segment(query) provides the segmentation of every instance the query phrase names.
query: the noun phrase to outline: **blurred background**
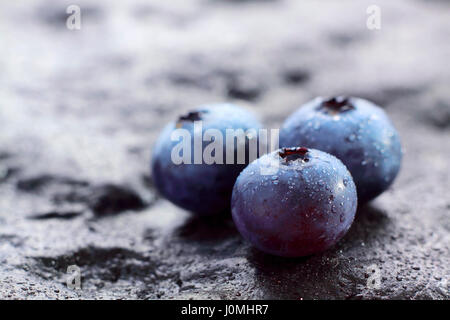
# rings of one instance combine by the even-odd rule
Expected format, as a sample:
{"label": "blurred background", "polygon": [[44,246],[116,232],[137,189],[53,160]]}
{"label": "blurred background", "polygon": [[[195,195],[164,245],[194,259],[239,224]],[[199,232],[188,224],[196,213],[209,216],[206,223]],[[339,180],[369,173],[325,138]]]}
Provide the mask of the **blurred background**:
{"label": "blurred background", "polygon": [[[60,1],[0,1],[0,253],[0,298],[137,298],[141,299],[202,298],[348,299],[359,298],[448,299],[450,207],[449,191],[450,57],[450,5],[449,1],[406,0],[392,1],[282,0]],[[316,96],[327,96],[344,93],[370,99],[385,108],[401,135],[405,153],[403,168],[392,188],[361,211],[347,238],[334,250],[302,260],[285,260],[261,255],[242,241],[230,220],[200,221],[158,197],[152,185],[149,167],[151,147],[164,124],[199,104],[231,100],[260,114],[268,128],[277,128],[291,111]],[[80,265],[83,278],[81,291],[66,288],[67,265]],[[69,29],[66,22],[74,12],[65,10],[72,4],[81,8],[80,29]],[[369,5],[380,8],[380,29],[372,30],[367,26]],[[383,277],[378,289],[366,286],[374,265]]]}

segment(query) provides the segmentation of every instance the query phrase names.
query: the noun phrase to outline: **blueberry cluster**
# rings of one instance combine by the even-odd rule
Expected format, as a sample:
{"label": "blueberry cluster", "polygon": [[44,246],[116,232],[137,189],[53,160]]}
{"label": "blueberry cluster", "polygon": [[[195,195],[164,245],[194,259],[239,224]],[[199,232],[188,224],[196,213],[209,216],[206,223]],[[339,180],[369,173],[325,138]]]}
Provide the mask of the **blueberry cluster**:
{"label": "blueberry cluster", "polygon": [[[263,127],[253,114],[237,106],[229,104],[220,104],[201,107],[168,124],[159,138],[153,151],[152,172],[155,184],[161,194],[176,205],[198,214],[216,214],[230,210],[236,226],[242,236],[259,249],[270,254],[289,257],[305,256],[323,251],[331,247],[345,235],[352,223],[356,213],[357,205],[371,200],[387,189],[399,172],[402,155],[398,133],[382,109],[369,101],[353,97],[334,97],[329,99],[317,98],[305,104],[285,120],[280,131],[280,149],[250,161],[251,145],[261,147],[258,136],[245,135],[241,143],[245,151],[244,161],[237,160],[239,142],[231,149],[225,141],[211,136],[211,128],[227,137],[227,129],[257,132]],[[183,150],[184,163],[174,163],[174,151],[179,143],[174,137],[176,129],[184,129],[188,137],[185,143],[193,152]],[[208,150],[215,159],[214,163],[196,162],[196,155]],[[233,153],[232,161],[228,163],[228,155],[209,150],[211,143]],[[202,128],[196,128],[196,121],[202,121]]]}

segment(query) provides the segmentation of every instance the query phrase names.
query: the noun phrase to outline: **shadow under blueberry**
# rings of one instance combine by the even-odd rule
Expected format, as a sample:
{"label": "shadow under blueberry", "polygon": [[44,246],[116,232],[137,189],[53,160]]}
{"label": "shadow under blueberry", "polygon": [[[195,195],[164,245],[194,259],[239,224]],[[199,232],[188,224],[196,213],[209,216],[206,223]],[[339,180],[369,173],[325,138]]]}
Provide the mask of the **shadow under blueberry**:
{"label": "shadow under blueberry", "polygon": [[193,242],[220,242],[239,235],[235,227],[229,212],[226,214],[224,213],[218,216],[199,216],[193,215],[188,218],[184,224],[175,230],[175,235],[184,241]]}
{"label": "shadow under blueberry", "polygon": [[[315,299],[319,297],[323,299],[356,299],[358,292],[358,285],[363,285],[366,280],[363,275],[359,277],[354,276],[357,268],[364,270],[359,260],[366,255],[364,250],[369,249],[374,238],[383,236],[389,224],[389,219],[383,211],[369,204],[358,209],[353,225],[345,237],[334,247],[322,253],[306,257],[294,258],[285,258],[268,255],[250,246],[247,252],[247,261],[255,270],[255,280],[263,291],[263,296],[267,298],[288,299]],[[361,247],[361,243],[366,244]]]}
{"label": "shadow under blueberry", "polygon": [[350,229],[346,235],[336,246],[344,251],[346,247],[350,247],[357,243],[358,245],[363,241],[366,245],[370,245],[371,241],[376,238],[384,235],[387,231],[390,221],[386,213],[372,204],[368,203],[359,207],[356,214],[355,219]]}
{"label": "shadow under blueberry", "polygon": [[187,218],[185,222],[173,232],[174,240],[180,243],[183,247],[184,254],[208,257],[213,260],[228,258],[239,255],[242,251],[243,240],[234,225],[233,221],[229,213],[216,216],[191,216]]}
{"label": "shadow under blueberry", "polygon": [[343,270],[350,268],[350,261],[340,258],[338,253],[332,250],[329,250],[321,254],[306,257],[296,258],[286,258],[271,256],[263,253],[254,248],[250,248],[248,252],[247,259],[249,263],[255,270],[254,280],[262,291],[260,295],[268,299],[315,299],[319,297],[323,299],[344,299],[348,297],[353,296],[356,289],[357,282],[354,281],[348,282],[343,275]]}

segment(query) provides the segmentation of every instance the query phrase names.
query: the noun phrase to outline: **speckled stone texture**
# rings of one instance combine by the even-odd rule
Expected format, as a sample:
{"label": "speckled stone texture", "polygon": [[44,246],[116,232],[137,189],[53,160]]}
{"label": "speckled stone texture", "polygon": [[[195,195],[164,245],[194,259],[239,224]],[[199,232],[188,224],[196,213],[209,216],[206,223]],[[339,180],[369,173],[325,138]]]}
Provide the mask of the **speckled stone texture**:
{"label": "speckled stone texture", "polygon": [[[450,3],[443,1],[376,1],[382,11],[382,29],[376,32],[366,29],[366,9],[373,1],[317,1],[313,0],[233,1],[217,0],[125,1],[4,1],[0,2],[0,297],[7,299],[192,299],[269,299],[449,299],[450,163],[450,71],[447,64],[450,56]],[[260,253],[242,241],[230,218],[198,219],[157,196],[150,174],[151,147],[164,124],[197,105],[227,100],[241,104],[262,115],[268,128],[277,128],[296,107],[318,95],[346,94],[360,96],[383,106],[400,133],[405,152],[402,170],[394,185],[376,200],[361,209],[348,235],[333,249],[320,255],[299,259],[282,259]],[[65,25],[67,5],[76,2],[82,9],[82,30],[70,32]],[[66,287],[67,267],[74,264],[82,268],[81,291]],[[380,282],[371,282],[379,274]]]}

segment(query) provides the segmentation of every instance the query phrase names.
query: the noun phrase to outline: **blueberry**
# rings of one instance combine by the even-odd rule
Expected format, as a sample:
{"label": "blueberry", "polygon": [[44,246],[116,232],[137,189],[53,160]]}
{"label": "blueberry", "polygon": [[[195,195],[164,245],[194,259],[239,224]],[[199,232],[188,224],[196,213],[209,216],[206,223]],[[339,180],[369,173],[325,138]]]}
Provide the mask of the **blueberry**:
{"label": "blueberry", "polygon": [[[215,104],[201,107],[180,117],[175,121],[168,124],[163,131],[157,141],[153,151],[152,162],[152,174],[155,186],[164,197],[180,207],[199,214],[215,214],[226,211],[230,206],[232,188],[237,177],[249,162],[250,155],[249,146],[254,142],[258,143],[257,132],[262,126],[251,112],[231,104]],[[191,154],[185,150],[178,152],[181,156],[186,157],[184,162],[173,161],[172,153],[178,154],[176,147],[182,140],[172,140],[171,135],[176,133],[182,129],[188,135],[186,139]],[[252,129],[256,129],[252,137],[244,134],[240,136],[241,140],[236,138],[227,140],[227,129],[241,130],[242,133],[249,133]],[[216,157],[215,161],[207,161],[203,156],[204,151]],[[212,137],[205,139],[212,129],[223,138]],[[211,152],[209,145],[214,142],[222,151],[216,149]],[[196,153],[195,141],[200,141],[198,149],[201,153]],[[231,157],[227,148],[232,142],[231,147]],[[246,159],[238,158],[239,154],[244,154]],[[197,126],[201,120],[201,129]],[[197,161],[195,155],[199,155]],[[243,153],[238,152],[243,149]]]}
{"label": "blueberry", "polygon": [[324,151],[337,157],[345,164],[352,175],[357,188],[359,203],[364,203],[376,197],[389,187],[399,172],[402,156],[401,146],[398,133],[385,113],[380,107],[366,100],[353,97],[335,97],[327,100],[317,98],[303,105],[284,122],[280,132],[280,147],[304,146]]}
{"label": "blueberry", "polygon": [[[244,238],[264,252],[280,256],[295,257],[310,255],[326,250],[332,246],[345,235],[352,223],[355,215],[357,204],[356,190],[352,177],[341,161],[329,154],[318,150],[296,147],[298,148],[283,148],[263,156],[250,164],[240,174],[233,189],[232,200],[232,216],[237,228]],[[278,170],[270,170],[278,167]]]}

